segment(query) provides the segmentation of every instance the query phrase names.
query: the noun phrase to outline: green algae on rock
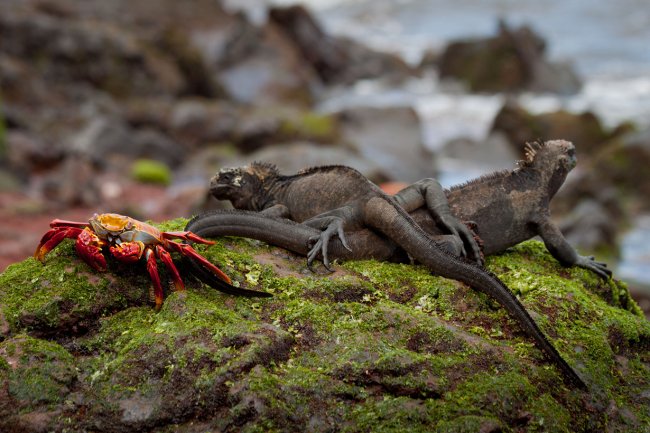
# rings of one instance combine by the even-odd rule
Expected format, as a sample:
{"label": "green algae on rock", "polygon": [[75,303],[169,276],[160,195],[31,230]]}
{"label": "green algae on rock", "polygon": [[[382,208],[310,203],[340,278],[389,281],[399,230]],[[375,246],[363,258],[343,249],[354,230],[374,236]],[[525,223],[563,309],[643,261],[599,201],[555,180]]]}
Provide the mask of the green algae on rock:
{"label": "green algae on rock", "polygon": [[133,164],[131,168],[131,177],[139,182],[157,184],[167,186],[171,183],[171,172],[168,166],[161,162],[149,159],[138,159]]}
{"label": "green algae on rock", "polygon": [[[72,242],[65,241],[48,256],[44,266],[32,259],[12,265],[0,276],[0,430],[109,431],[414,431],[454,432],[471,431],[642,431],[650,426],[650,324],[642,315],[622,282],[603,282],[583,269],[564,269],[556,263],[539,242],[529,241],[487,261],[487,266],[510,286],[562,354],[589,384],[589,392],[577,392],[564,386],[560,373],[547,361],[502,309],[487,297],[459,283],[431,275],[421,266],[355,260],[336,266],[335,274],[311,274],[305,270],[304,259],[256,241],[222,237],[215,246],[200,247],[200,252],[220,266],[240,286],[275,293],[270,300],[254,300],[223,295],[183,274],[188,291],[168,294],[160,313],[153,310],[145,265],[125,266],[110,260],[108,273],[96,274],[76,256]],[[180,219],[160,224],[164,230],[181,230],[186,220]]]}

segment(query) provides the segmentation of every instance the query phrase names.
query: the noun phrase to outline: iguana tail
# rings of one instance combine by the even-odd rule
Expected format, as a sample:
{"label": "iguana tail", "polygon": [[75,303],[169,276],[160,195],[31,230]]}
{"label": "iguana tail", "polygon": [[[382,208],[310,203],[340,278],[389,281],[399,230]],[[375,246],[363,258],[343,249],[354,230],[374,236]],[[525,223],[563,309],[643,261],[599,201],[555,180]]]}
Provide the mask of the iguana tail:
{"label": "iguana tail", "polygon": [[[321,232],[317,229],[284,218],[268,217],[261,213],[242,210],[215,210],[198,215],[191,219],[185,227],[185,231],[190,231],[202,237],[239,236],[259,240],[288,250],[301,255],[306,256],[311,249],[310,238],[319,236]],[[389,259],[395,252],[395,244],[384,238],[368,230],[353,234],[348,237],[351,251],[343,247],[339,239],[332,239],[330,246],[330,253],[332,257],[343,259],[364,259],[373,258],[379,260]]]}
{"label": "iguana tail", "polygon": [[527,334],[534,339],[537,345],[560,369],[568,380],[579,387],[586,388],[584,383],[577,374],[565,361],[543,333],[521,303],[498,278],[485,269],[456,257],[439,248],[435,243],[412,219],[403,209],[391,202],[389,198],[379,197],[374,197],[366,203],[364,211],[364,219],[367,224],[394,240],[413,257],[426,266],[434,273],[444,277],[461,281],[497,300],[520,325]]}
{"label": "iguana tail", "polygon": [[320,232],[310,227],[299,224],[287,219],[274,218],[266,217],[258,212],[254,212],[239,210],[216,210],[197,215],[189,221],[185,228],[186,231],[191,231],[201,237],[238,236],[259,240],[284,248],[302,255],[306,255],[309,250],[308,241],[309,237]]}

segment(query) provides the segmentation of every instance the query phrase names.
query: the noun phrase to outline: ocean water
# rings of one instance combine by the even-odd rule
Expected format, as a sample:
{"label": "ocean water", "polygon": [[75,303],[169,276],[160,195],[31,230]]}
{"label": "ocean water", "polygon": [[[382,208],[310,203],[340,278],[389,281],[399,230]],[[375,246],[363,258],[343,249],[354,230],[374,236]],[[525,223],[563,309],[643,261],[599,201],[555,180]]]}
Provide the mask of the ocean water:
{"label": "ocean water", "polygon": [[[615,2],[595,2],[591,0],[303,0],[329,33],[349,36],[378,49],[399,53],[409,62],[417,64],[427,50],[439,51],[452,39],[494,35],[500,18],[512,26],[528,24],[547,41],[547,56],[554,61],[570,63],[583,80],[583,86],[579,94],[562,97],[550,94],[522,94],[518,99],[529,111],[538,113],[563,109],[574,112],[593,111],[608,128],[631,120],[641,127],[650,127],[650,0],[619,0]],[[333,91],[324,98],[319,108],[324,111],[334,111],[348,106],[369,105],[375,106],[410,105],[417,110],[422,121],[423,140],[428,148],[436,152],[451,140],[467,138],[474,140],[485,139],[495,116],[505,100],[501,95],[468,94],[458,87],[440,83],[435,75],[429,75],[396,88],[387,87],[380,82],[362,81],[352,88]],[[616,268],[617,276],[650,286],[650,216],[642,216],[622,240],[622,260]],[[446,161],[447,168],[440,171],[441,183],[451,185],[493,170],[494,166],[479,167],[458,161]],[[262,21],[265,15],[264,4],[294,4],[295,0],[226,0],[229,6],[245,10],[253,20]],[[507,161],[503,168],[511,167],[513,162]]]}

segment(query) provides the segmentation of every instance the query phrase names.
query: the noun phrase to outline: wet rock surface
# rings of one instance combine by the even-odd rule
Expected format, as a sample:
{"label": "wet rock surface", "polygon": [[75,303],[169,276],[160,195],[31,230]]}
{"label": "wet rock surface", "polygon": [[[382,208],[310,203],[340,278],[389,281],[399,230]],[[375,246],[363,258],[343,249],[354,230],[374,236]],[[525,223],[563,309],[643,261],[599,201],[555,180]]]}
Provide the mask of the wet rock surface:
{"label": "wet rock surface", "polygon": [[522,154],[525,143],[539,140],[546,141],[555,137],[562,137],[576,144],[579,155],[586,156],[600,148],[607,142],[623,132],[618,130],[608,131],[593,113],[587,112],[577,114],[561,110],[536,115],[530,113],[516,103],[508,101],[497,114],[492,125],[492,131],[505,134],[510,142],[516,149],[518,153]]}
{"label": "wet rock surface", "polygon": [[326,84],[350,84],[360,79],[375,78],[384,78],[397,82],[403,81],[415,75],[414,70],[407,65],[402,59],[397,56],[372,50],[350,39],[328,35],[315,20],[305,7],[297,5],[286,7],[274,7],[269,10],[269,18],[291,39],[295,42],[302,55],[313,67],[322,81]]}
{"label": "wet rock surface", "polygon": [[527,26],[512,28],[500,21],[497,36],[481,39],[463,40],[450,43],[439,57],[435,59],[442,78],[452,78],[462,81],[472,92],[516,92],[520,91],[549,92],[563,94],[576,93],[580,88],[581,84],[579,79],[569,66],[553,63],[547,60],[545,55],[546,45],[543,39]]}
{"label": "wet rock surface", "polygon": [[[428,431],[502,431],[543,427],[551,431],[640,430],[650,419],[645,401],[639,398],[649,387],[650,326],[621,282],[604,282],[583,269],[562,269],[539,242],[526,242],[507,254],[488,258],[487,266],[516,292],[566,359],[590,385],[588,393],[566,388],[557,370],[549,365],[503,310],[485,297],[458,283],[433,276],[419,266],[370,262],[350,262],[337,266],[334,274],[305,274],[304,259],[256,242],[231,238],[200,251],[242,286],[273,292],[273,299],[259,300],[227,296],[198,284],[180,266],[189,290],[182,293],[168,293],[161,311],[153,311],[145,266],[125,265],[109,260],[109,273],[95,273],[76,256],[72,242],[66,241],[47,256],[45,266],[30,259],[9,267],[0,277],[0,427],[5,431],[194,431],[201,430],[236,431],[382,431],[406,429]],[[162,224],[165,231],[182,229],[184,219]]]}
{"label": "wet rock surface", "polygon": [[395,107],[385,108],[362,107],[348,109],[340,112],[338,116],[341,126],[343,139],[364,158],[381,167],[391,178],[407,182],[412,182],[434,175],[433,155],[423,147],[419,120],[416,112],[411,107]]}

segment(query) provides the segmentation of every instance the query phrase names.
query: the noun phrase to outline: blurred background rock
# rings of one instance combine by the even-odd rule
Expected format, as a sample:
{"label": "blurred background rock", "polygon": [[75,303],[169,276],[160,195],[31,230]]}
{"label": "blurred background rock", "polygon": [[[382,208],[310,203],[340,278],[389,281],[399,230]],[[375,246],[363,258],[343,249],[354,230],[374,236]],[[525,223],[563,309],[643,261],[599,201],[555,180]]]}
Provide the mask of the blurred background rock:
{"label": "blurred background rock", "polygon": [[286,173],[317,164],[351,164],[377,182],[393,185],[435,175],[448,186],[494,170],[513,167],[526,141],[565,138],[577,144],[579,163],[554,204],[554,214],[571,240],[583,253],[594,253],[615,266],[616,276],[629,281],[643,307],[648,308],[650,249],[650,51],[650,11],[634,0],[598,5],[586,0],[560,1],[338,0],[312,0],[295,5],[285,1],[149,0],[2,0],[0,19],[0,218],[0,269],[29,255],[52,218],[85,220],[94,212],[118,212],[153,221],[190,214],[220,205],[207,196],[207,181],[218,168],[258,160],[274,162]]}

